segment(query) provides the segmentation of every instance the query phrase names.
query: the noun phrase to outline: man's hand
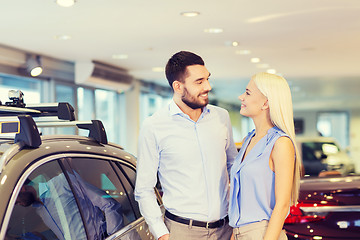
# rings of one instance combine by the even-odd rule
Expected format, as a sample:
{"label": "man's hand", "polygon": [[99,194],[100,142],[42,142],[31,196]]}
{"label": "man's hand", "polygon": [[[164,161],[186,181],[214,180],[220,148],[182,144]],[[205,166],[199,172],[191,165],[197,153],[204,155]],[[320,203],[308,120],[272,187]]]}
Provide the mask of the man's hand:
{"label": "man's hand", "polygon": [[170,236],[169,234],[166,234],[164,235],[157,239],[160,240],[168,240]]}

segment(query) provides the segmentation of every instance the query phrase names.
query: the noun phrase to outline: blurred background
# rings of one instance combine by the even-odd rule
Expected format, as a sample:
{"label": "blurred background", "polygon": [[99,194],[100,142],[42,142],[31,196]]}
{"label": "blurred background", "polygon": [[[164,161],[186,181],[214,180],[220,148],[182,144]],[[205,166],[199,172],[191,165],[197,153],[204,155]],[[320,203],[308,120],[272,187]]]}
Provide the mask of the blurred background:
{"label": "blurred background", "polygon": [[[170,0],[81,0],[71,1],[39,0],[35,1],[21,0],[1,2],[0,13],[0,99],[3,104],[8,101],[7,92],[11,89],[23,90],[26,103],[67,101],[74,106],[79,120],[98,119],[103,121],[110,141],[120,144],[136,156],[138,133],[143,120],[170,101],[172,93],[164,74],[164,66],[171,55],[182,50],[192,51],[202,56],[211,75],[210,81],[213,89],[210,96],[211,103],[226,108],[230,113],[235,141],[240,142],[253,127],[251,120],[239,115],[240,101],[236,98],[243,92],[252,74],[264,71],[281,75],[287,79],[292,90],[295,124],[300,148],[309,169],[318,169],[311,175],[323,170],[338,170],[344,174],[360,171],[360,6],[359,0],[308,0],[298,1],[276,0],[271,1],[261,0],[248,1],[242,0],[184,0],[180,1]],[[74,129],[47,130],[59,134],[85,134]],[[31,72],[34,67],[41,67],[37,73]]]}

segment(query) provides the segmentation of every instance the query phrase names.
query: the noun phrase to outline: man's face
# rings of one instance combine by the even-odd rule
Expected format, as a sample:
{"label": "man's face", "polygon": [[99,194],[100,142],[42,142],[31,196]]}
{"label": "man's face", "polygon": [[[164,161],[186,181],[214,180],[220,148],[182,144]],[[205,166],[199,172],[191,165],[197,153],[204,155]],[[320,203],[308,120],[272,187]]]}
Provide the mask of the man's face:
{"label": "man's face", "polygon": [[183,89],[181,98],[184,103],[192,109],[196,109],[201,108],[207,105],[209,101],[208,98],[208,93],[210,92],[211,88],[209,81],[210,74],[205,66],[199,65],[191,65],[186,68],[187,71],[185,76],[184,83],[180,83],[183,85]]}

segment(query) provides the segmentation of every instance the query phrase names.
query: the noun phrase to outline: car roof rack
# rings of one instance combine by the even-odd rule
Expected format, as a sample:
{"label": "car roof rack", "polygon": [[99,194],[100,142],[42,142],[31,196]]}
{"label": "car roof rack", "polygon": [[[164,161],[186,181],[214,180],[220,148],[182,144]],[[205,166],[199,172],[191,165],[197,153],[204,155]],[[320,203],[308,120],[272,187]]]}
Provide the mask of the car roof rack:
{"label": "car roof rack", "polygon": [[[74,108],[67,102],[26,105],[23,101],[23,95],[21,91],[12,91],[12,97],[9,90],[9,98],[14,102],[8,102],[4,105],[0,105],[0,133],[16,133],[14,143],[20,142],[24,146],[32,148],[38,148],[41,144],[40,134],[37,127],[64,127],[75,126],[81,129],[89,130],[89,137],[93,139],[99,143],[106,144],[108,143],[106,132],[101,120],[81,121],[75,121]],[[47,117],[50,117],[55,115],[59,120],[43,120]],[[18,121],[13,118],[9,120],[9,117],[17,117]],[[36,117],[39,121],[35,122],[33,117]],[[14,98],[14,93],[17,94]]]}
{"label": "car roof rack", "polygon": [[33,117],[40,117],[55,116],[59,118],[57,119],[63,120],[74,121],[75,119],[74,109],[69,103],[63,102],[57,103],[51,103],[27,105],[27,107],[16,107],[5,105],[0,105],[0,116],[17,116],[20,114],[24,114],[29,115]]}
{"label": "car roof rack", "polygon": [[108,142],[106,132],[104,127],[101,121],[99,120],[93,120],[89,121],[55,121],[57,122],[51,121],[47,122],[47,121],[38,122],[36,123],[38,127],[66,127],[75,126],[81,129],[89,130],[89,134],[88,137],[92,138],[96,141],[103,144],[107,144]]}
{"label": "car roof rack", "polygon": [[15,143],[19,142],[24,146],[35,148],[39,147],[41,145],[41,141],[40,134],[38,130],[35,122],[31,116],[29,115],[20,115],[18,116],[17,116],[19,120],[19,132],[15,135],[15,139],[14,141]]}

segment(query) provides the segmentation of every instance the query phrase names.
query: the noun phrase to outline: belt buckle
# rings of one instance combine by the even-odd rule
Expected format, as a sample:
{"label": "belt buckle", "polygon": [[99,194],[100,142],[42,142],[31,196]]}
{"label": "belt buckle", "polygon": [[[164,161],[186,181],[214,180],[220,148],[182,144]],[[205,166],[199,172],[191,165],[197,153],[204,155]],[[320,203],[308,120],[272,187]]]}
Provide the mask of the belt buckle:
{"label": "belt buckle", "polygon": [[206,222],[206,229],[209,229],[209,222]]}

